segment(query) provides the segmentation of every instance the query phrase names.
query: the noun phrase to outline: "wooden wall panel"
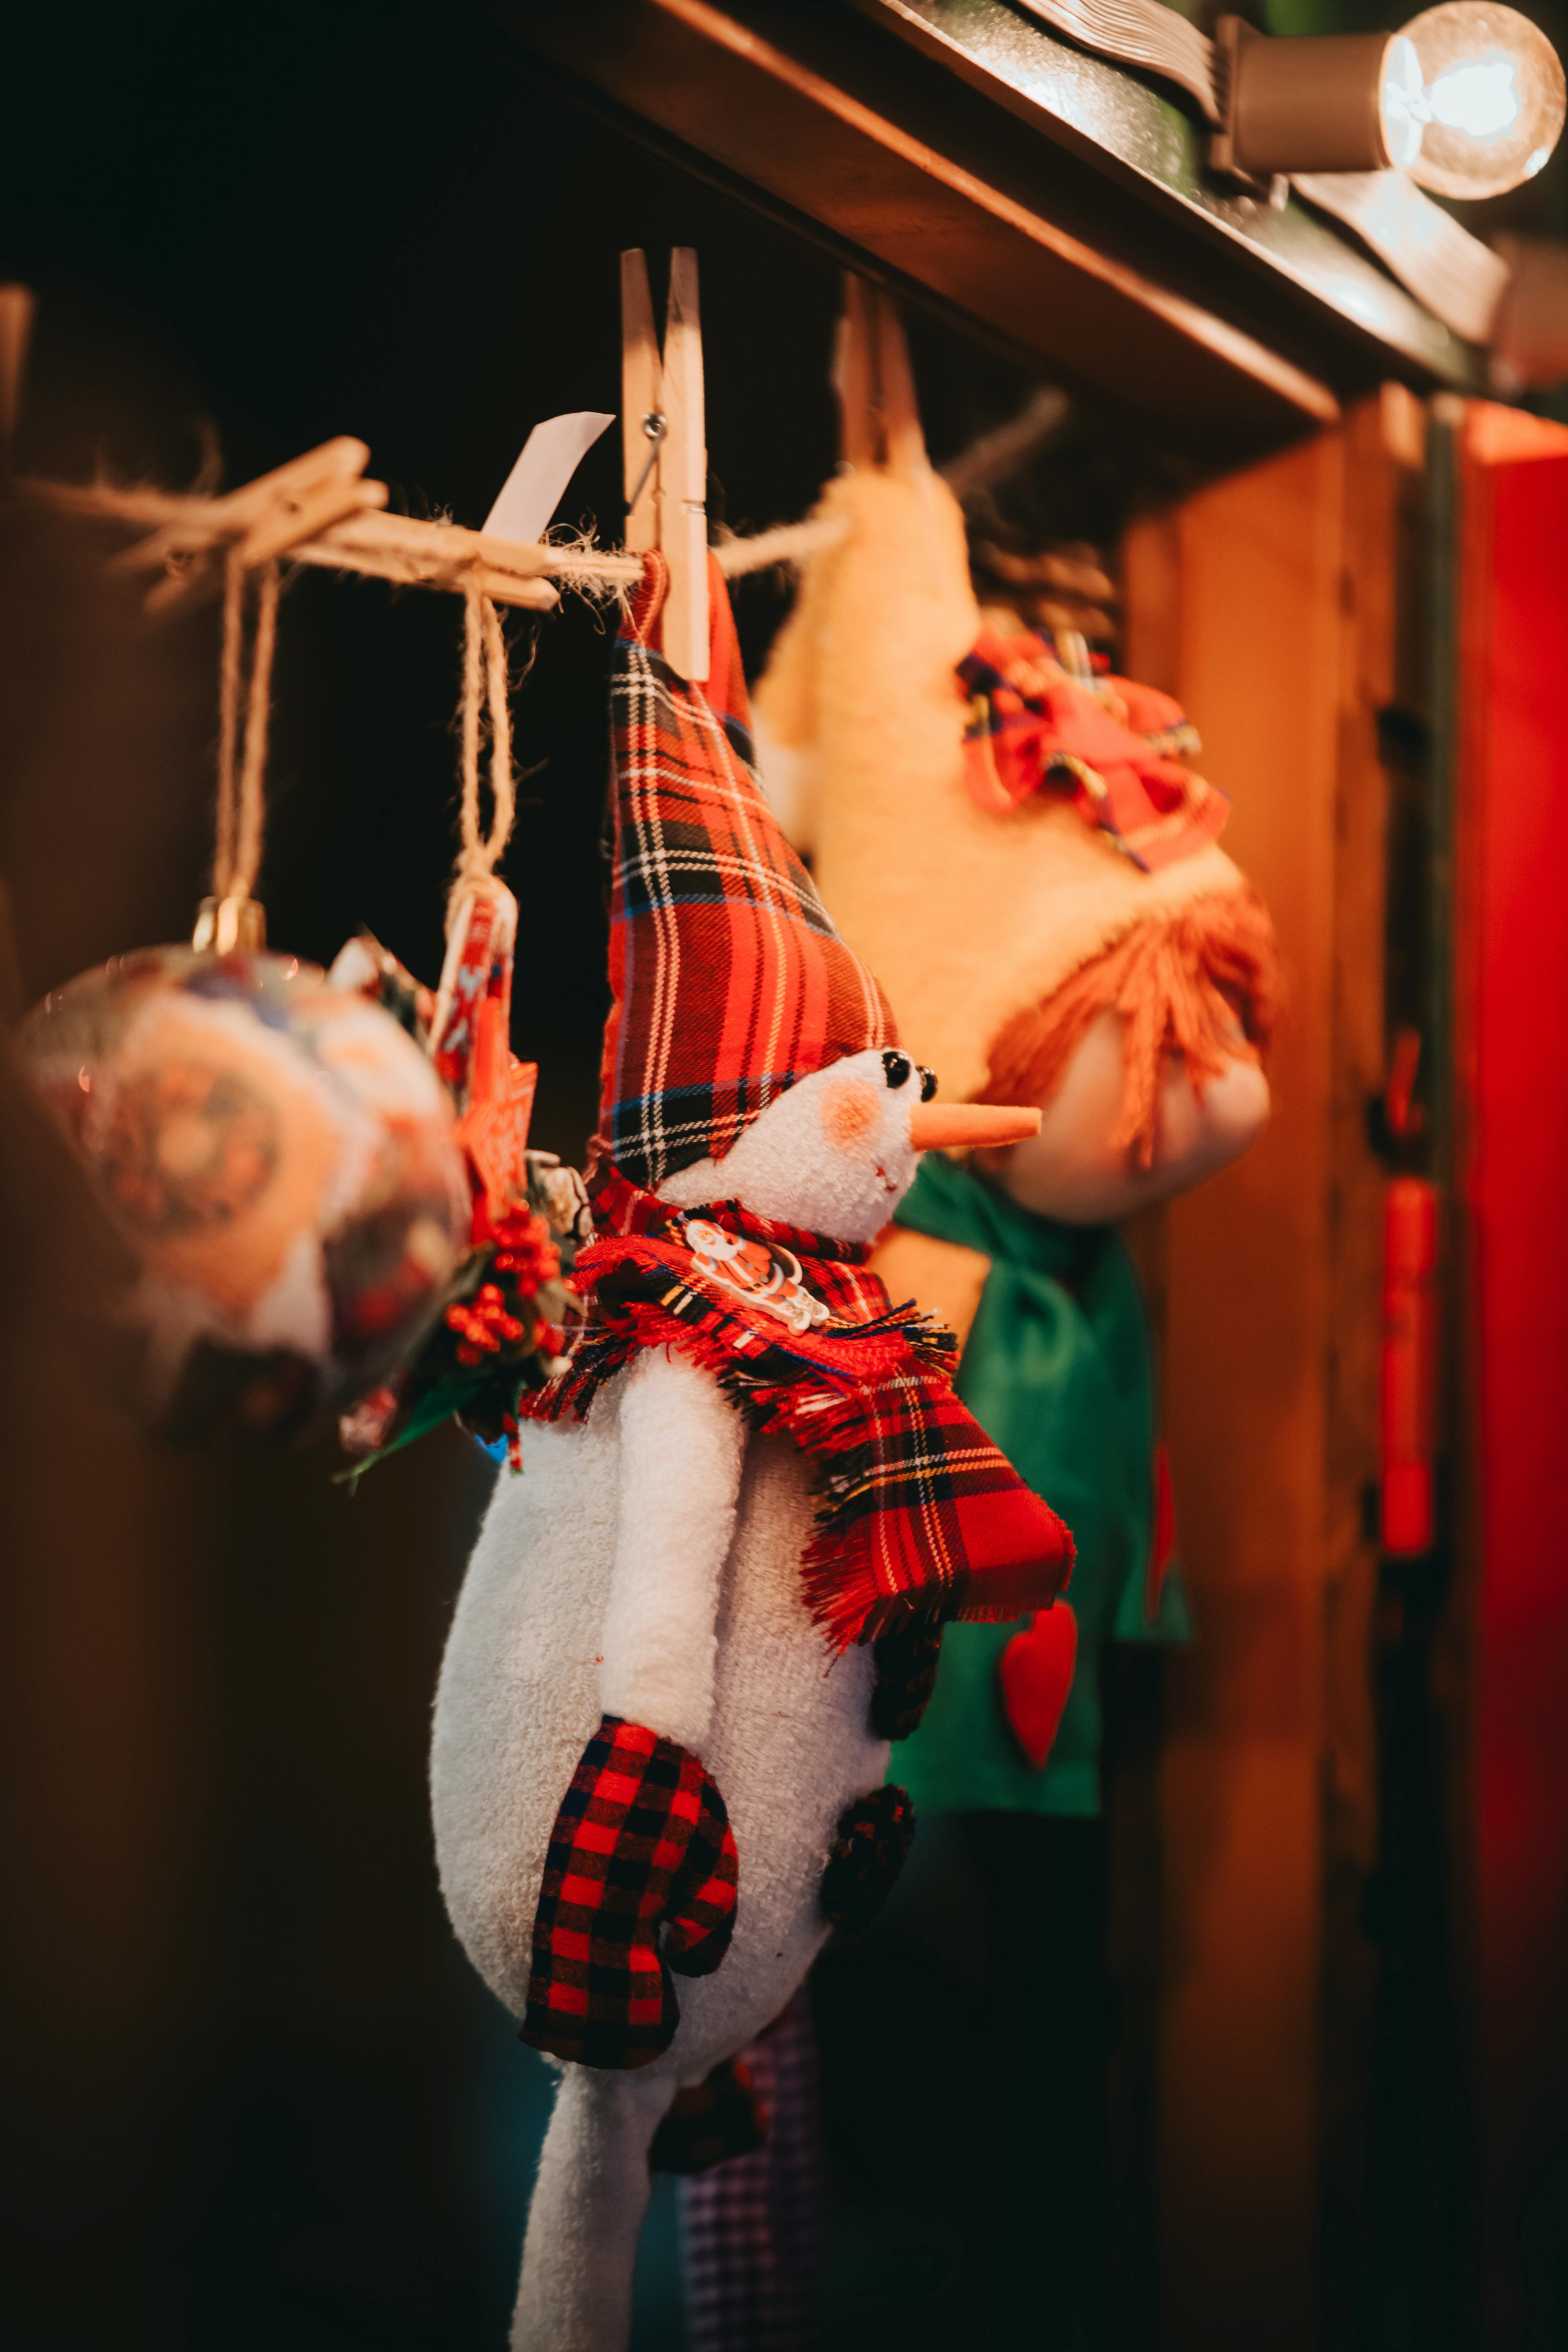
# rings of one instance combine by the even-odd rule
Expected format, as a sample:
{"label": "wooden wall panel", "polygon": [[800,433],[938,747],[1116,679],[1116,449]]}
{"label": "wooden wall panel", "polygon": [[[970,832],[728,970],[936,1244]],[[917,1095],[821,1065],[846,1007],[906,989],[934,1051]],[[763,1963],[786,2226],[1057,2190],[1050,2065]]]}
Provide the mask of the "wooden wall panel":
{"label": "wooden wall panel", "polygon": [[[1167,2340],[1174,2347],[1306,2347],[1313,2341],[1317,2238],[1317,2055],[1322,1863],[1324,1468],[1327,1454],[1334,818],[1341,676],[1343,446],[1328,436],[1198,495],[1181,510],[1162,545],[1175,593],[1163,600],[1175,688],[1204,735],[1203,772],[1234,797],[1226,844],[1269,899],[1286,962],[1290,1005],[1270,1066],[1276,1104],[1269,1132],[1238,1166],[1174,1206],[1169,1217],[1167,1409],[1182,1542],[1202,1633],[1198,1648],[1172,1665],[1163,1790],[1165,1939],[1161,2084],[1161,2242]],[[1130,550],[1129,590],[1159,568],[1161,546]]]}
{"label": "wooden wall panel", "polygon": [[1373,1676],[1375,1629],[1394,1630],[1386,1612],[1377,1617],[1381,1557],[1367,1507],[1379,1473],[1383,1221],[1388,1171],[1373,1148],[1367,1112],[1386,1081],[1386,1039],[1397,1014],[1385,1004],[1384,965],[1390,860],[1409,856],[1402,830],[1390,838],[1392,781],[1384,764],[1384,741],[1408,761],[1427,679],[1421,635],[1425,421],[1420,403],[1393,385],[1346,418],[1341,676],[1335,786],[1328,1223],[1330,1316],[1325,1368],[1326,1454],[1324,1465],[1322,1886],[1318,2102],[1323,2341],[1354,2343],[1366,2328],[1379,2261],[1373,2166],[1388,2158],[1373,2122],[1379,2056],[1375,2044],[1380,1951],[1367,1932],[1369,1891],[1379,1863],[1380,1756]]}

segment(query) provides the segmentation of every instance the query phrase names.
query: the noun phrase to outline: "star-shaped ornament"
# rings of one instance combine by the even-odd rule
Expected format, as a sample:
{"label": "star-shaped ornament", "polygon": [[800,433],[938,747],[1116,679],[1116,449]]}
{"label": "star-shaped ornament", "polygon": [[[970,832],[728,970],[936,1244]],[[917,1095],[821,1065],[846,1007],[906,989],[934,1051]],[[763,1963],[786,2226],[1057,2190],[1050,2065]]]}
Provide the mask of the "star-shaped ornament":
{"label": "star-shaped ornament", "polygon": [[492,1222],[528,1203],[526,1149],[537,1079],[537,1065],[512,1060],[499,1095],[473,1102],[458,1127],[458,1137],[480,1178]]}
{"label": "star-shaped ornament", "polygon": [[510,1055],[505,1041],[505,1013],[499,998],[488,997],[479,1004],[468,1106],[455,1131],[484,1190],[488,1213],[492,1223],[528,1202],[526,1150],[538,1074],[536,1063],[521,1063]]}

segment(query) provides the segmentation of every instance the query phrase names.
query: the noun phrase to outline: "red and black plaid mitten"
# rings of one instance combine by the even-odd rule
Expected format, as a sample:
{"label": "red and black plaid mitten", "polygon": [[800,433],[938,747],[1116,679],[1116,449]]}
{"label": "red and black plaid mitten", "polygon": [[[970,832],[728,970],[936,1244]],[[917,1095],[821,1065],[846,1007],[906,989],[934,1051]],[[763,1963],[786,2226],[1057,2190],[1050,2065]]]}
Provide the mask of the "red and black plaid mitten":
{"label": "red and black plaid mitten", "polygon": [[521,2040],[565,2061],[607,2069],[628,2070],[648,2063],[669,2045],[679,2020],[671,1969],[690,1977],[710,1974],[723,1959],[733,1929],[738,1882],[737,1850],[720,1791],[699,1760],[679,1744],[607,1714],[585,1749],[554,1822],[533,1929],[533,1962]]}

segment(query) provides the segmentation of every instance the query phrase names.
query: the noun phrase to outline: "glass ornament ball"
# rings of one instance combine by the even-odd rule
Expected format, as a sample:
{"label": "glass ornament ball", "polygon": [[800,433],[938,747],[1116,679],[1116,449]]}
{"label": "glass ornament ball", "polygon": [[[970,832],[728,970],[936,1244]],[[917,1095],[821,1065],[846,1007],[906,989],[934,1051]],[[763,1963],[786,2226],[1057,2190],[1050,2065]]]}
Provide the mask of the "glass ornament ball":
{"label": "glass ornament ball", "polygon": [[449,1099],[419,1046],[377,1003],[331,985],[319,967],[260,951],[208,952],[167,946],[118,957],[53,992],[26,1020],[18,1040],[26,1068],[85,1166],[100,1201],[130,1246],[139,1272],[110,1306],[101,1347],[113,1383],[149,1430],[177,1444],[224,1438],[280,1444],[303,1434],[384,1380],[424,1338],[468,1238],[470,1201]]}
{"label": "glass ornament ball", "polygon": [[1421,187],[1454,199],[1480,199],[1503,194],[1535,174],[1549,159],[1562,132],[1568,99],[1563,67],[1551,42],[1525,16],[1490,0],[1445,0],[1402,28],[1419,66],[1419,87],[1384,89],[1384,112],[1393,157]]}

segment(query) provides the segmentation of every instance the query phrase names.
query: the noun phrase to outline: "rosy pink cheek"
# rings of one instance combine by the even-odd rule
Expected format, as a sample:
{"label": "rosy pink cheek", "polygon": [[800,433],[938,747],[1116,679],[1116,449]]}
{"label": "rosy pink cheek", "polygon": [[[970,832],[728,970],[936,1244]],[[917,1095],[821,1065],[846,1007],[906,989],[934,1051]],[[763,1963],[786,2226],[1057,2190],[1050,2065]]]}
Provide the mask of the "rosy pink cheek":
{"label": "rosy pink cheek", "polygon": [[837,1149],[848,1152],[864,1144],[877,1129],[879,1119],[879,1107],[873,1092],[862,1085],[847,1085],[826,1093],[822,1105],[823,1124],[827,1141]]}

